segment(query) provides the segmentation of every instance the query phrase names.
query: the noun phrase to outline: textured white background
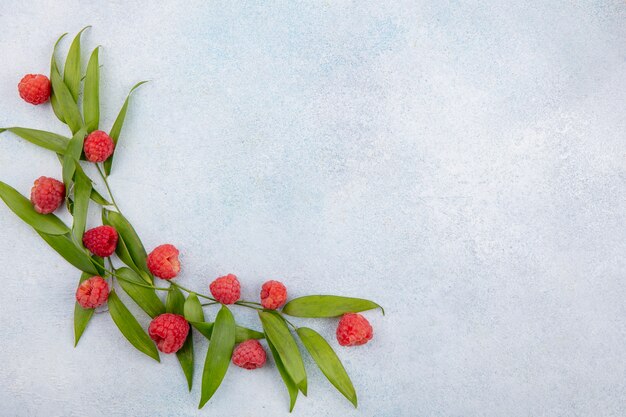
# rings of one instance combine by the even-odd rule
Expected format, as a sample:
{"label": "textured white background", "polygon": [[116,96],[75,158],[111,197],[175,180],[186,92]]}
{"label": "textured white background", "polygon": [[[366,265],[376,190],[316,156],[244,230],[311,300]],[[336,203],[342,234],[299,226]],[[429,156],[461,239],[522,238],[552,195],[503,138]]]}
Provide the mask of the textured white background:
{"label": "textured white background", "polygon": [[[200,290],[221,273],[238,273],[248,300],[257,296],[260,283],[271,278],[286,281],[293,296],[323,292],[373,298],[387,308],[387,315],[369,311],[376,338],[363,348],[337,348],[359,392],[360,408],[356,411],[333,389],[307,357],[310,397],[298,399],[295,416],[626,416],[626,283],[626,4],[622,1],[548,1],[310,2],[163,2],[42,1],[3,0],[0,4],[0,126],[26,126],[66,133],[47,105],[32,108],[19,99],[15,86],[25,72],[47,72],[53,42],[60,33],[94,25],[83,37],[86,48],[102,44],[102,127],[108,131],[129,87],[141,79],[153,80],[134,95],[111,179],[122,208],[150,248],[168,241],[182,250],[181,284]],[[174,357],[164,355],[159,365],[131,348],[105,313],[95,317],[76,350],[72,346],[73,293],[79,274],[52,251],[5,207],[0,205],[0,416],[96,416],[287,415],[287,396],[273,364],[251,373],[232,366],[216,396],[199,412],[199,372],[190,394]],[[7,133],[0,135],[0,178],[27,194],[36,176],[61,176],[56,157]],[[332,339],[335,321],[308,321]],[[240,322],[258,328],[253,315],[236,310]],[[201,363],[207,343],[196,338]]]}

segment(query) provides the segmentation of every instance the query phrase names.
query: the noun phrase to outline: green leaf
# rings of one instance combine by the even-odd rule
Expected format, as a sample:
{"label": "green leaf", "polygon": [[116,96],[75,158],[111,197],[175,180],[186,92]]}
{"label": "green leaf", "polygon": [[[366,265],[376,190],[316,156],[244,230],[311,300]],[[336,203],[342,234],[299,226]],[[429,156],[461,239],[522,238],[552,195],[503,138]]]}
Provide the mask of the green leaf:
{"label": "green leaf", "polygon": [[199,405],[201,409],[213,395],[220,385],[228,369],[235,342],[235,321],[233,315],[226,306],[222,306],[216,317],[215,324],[213,327],[211,338],[204,366],[202,378],[201,399]]}
{"label": "green leaf", "polygon": [[140,274],[148,283],[152,284],[152,277],[147,267],[146,259],[147,255],[144,247],[136,232],[132,226],[124,216],[117,212],[106,210],[106,218],[108,223],[115,228],[122,239],[124,243],[129,255]]}
{"label": "green leaf", "polygon": [[54,133],[45,131],[18,127],[11,127],[7,128],[1,128],[0,133],[7,131],[11,132],[28,141],[36,145],[55,152],[57,153],[64,154],[66,150],[69,140],[68,138]]}
{"label": "green leaf", "polygon": [[303,361],[297,345],[284,320],[279,316],[273,313],[265,311],[260,311],[259,314],[267,339],[274,345],[288,373],[293,381],[306,396],[306,373]]}
{"label": "green leaf", "polygon": [[104,198],[98,191],[93,188],[92,189],[91,194],[90,196],[91,200],[98,204],[102,206],[108,206],[112,205],[109,201]]}
{"label": "green leaf", "polygon": [[[236,335],[236,343],[240,343],[247,340],[252,339],[261,339],[265,338],[264,333],[256,331],[255,330],[240,326],[237,325],[235,333]],[[214,325],[214,322],[202,322],[190,321],[191,325],[202,334],[209,340],[211,339],[212,330]]]}
{"label": "green leaf", "polygon": [[190,293],[185,301],[183,310],[184,316],[188,321],[200,322],[204,322],[204,313],[200,301],[195,293]]}
{"label": "green leaf", "polygon": [[66,60],[64,71],[64,82],[71,94],[74,101],[77,102],[80,87],[81,75],[81,56],[80,39],[82,32],[91,26],[87,26],[78,33],[70,46]]}
{"label": "green leaf", "polygon": [[55,103],[53,103],[53,109],[55,109],[55,114],[58,110],[66,124],[69,126],[72,133],[75,133],[83,127],[82,117],[76,102],[67,86],[62,79],[55,62],[54,57],[51,66],[51,77],[52,91],[55,98]]}
{"label": "green leaf", "polygon": [[[74,324],[75,342],[74,346],[77,345],[85,329],[92,317],[94,313],[95,309],[86,309],[82,307],[75,301],[74,316]],[[90,278],[93,275],[85,273],[82,273],[79,284]]]}
{"label": "green leaf", "polygon": [[97,269],[94,265],[89,255],[76,245],[68,235],[50,235],[38,231],[37,233],[58,253],[68,262],[80,270],[97,276],[99,273]]}
{"label": "green leaf", "polygon": [[0,180],[0,197],[13,212],[25,222],[38,231],[44,233],[51,235],[62,235],[69,232],[69,228],[57,217],[53,214],[41,214],[35,211],[30,200],[23,196],[16,190]]}
{"label": "green leaf", "polygon": [[315,318],[322,318],[337,317],[347,313],[354,313],[379,308],[384,312],[383,308],[379,305],[371,301],[363,299],[328,295],[314,295],[297,298],[292,300],[285,305],[282,311],[285,314],[298,317]]}
{"label": "green leaf", "polygon": [[96,47],[92,53],[89,60],[86,73],[85,80],[83,98],[83,113],[88,134],[98,129],[100,112],[99,105],[99,80],[100,76],[99,59],[99,47]]}
{"label": "green leaf", "polygon": [[[192,332],[190,330],[183,346],[176,354],[187,381],[189,390],[191,390],[193,380],[194,360],[192,336]],[[179,288],[172,285],[168,294],[166,302],[166,312],[180,315],[184,315],[185,297]]]}
{"label": "green leaf", "polygon": [[74,201],[73,216],[74,220],[72,229],[72,233],[75,242],[78,246],[82,246],[82,240],[85,230],[89,204],[90,197],[92,189],[92,185],[91,180],[87,177],[78,163],[76,165],[74,195]]}
{"label": "green leaf", "polygon": [[164,313],[165,313],[165,307],[162,301],[157,295],[155,290],[150,288],[145,287],[146,283],[136,272],[131,269],[126,267],[122,267],[117,270],[116,275],[119,277],[118,282],[122,288],[137,304],[144,311],[152,318]]}
{"label": "green leaf", "polygon": [[325,339],[315,331],[309,328],[303,327],[296,330],[302,342],[320,369],[331,383],[341,393],[357,408],[357,396],[352,383],[346,371],[338,357],[334,351]]}
{"label": "green leaf", "polygon": [[79,160],[82,153],[86,130],[82,128],[71,138],[62,161],[62,173],[63,179],[66,189],[66,194],[69,194],[73,177]]}
{"label": "green leaf", "polygon": [[168,293],[166,301],[166,312],[184,316],[184,310],[185,298],[183,294],[179,288],[172,285]]}
{"label": "green leaf", "polygon": [[[119,113],[109,134],[109,135],[117,147],[118,140],[124,123],[128,107],[130,97],[133,91],[140,86],[149,81],[142,81],[133,86],[130,91]],[[110,175],[114,154],[104,162],[104,167],[106,175]]]}
{"label": "green leaf", "polygon": [[[54,89],[53,89],[50,96],[51,105],[55,114],[59,120],[63,123],[65,123],[64,117],[62,111],[62,109]],[[56,73],[56,76],[60,77],[58,70],[56,61],[55,57],[56,49],[59,43],[68,33],[64,33],[64,34],[60,36],[54,45],[51,61],[50,79],[52,80],[53,76],[53,73]]]}
{"label": "green leaf", "polygon": [[113,320],[120,331],[131,344],[137,349],[148,356],[160,362],[159,355],[155,345],[148,335],[143,329],[139,323],[118,297],[114,290],[109,293],[108,302],[109,312]]}
{"label": "green leaf", "polygon": [[267,342],[277,368],[286,387],[290,398],[290,406],[289,411],[292,412],[295,406],[298,394],[298,388],[289,375],[286,370],[278,353],[272,343],[268,340]]}

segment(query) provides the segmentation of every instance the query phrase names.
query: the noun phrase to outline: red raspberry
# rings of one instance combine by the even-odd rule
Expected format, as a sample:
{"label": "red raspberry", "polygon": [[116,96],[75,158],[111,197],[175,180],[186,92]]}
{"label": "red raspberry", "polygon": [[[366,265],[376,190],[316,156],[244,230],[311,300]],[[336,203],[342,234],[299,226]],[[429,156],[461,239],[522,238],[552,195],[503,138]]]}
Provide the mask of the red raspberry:
{"label": "red raspberry", "polygon": [[26,74],[21,80],[18,85],[18,90],[21,98],[27,102],[34,105],[38,105],[48,101],[51,93],[51,84],[49,79],[45,75],[37,74]]}
{"label": "red raspberry", "polygon": [[65,197],[65,187],[63,183],[55,179],[42,176],[35,181],[31,191],[31,201],[34,205],[34,209],[39,213],[44,214],[48,214],[54,212],[62,203]]}
{"label": "red raspberry", "polygon": [[165,244],[157,247],[147,256],[147,264],[148,268],[152,274],[159,278],[167,280],[171,279],[177,276],[181,269],[180,262],[178,258],[179,252],[177,248],[170,244]]}
{"label": "red raspberry", "polygon": [[80,284],[77,289],[76,294],[76,299],[79,305],[84,308],[96,308],[106,303],[109,293],[109,288],[107,283],[101,276],[93,276]]}
{"label": "red raspberry", "polygon": [[341,346],[348,346],[363,345],[373,338],[373,331],[372,327],[366,318],[359,314],[353,313],[349,313],[343,315],[339,322],[336,333],[337,340]]}
{"label": "red raspberry", "polygon": [[118,234],[115,228],[107,225],[93,228],[84,233],[83,238],[83,245],[92,253],[100,257],[109,257],[115,252],[118,241]]}
{"label": "red raspberry", "polygon": [[276,309],[280,307],[285,304],[287,297],[287,292],[286,288],[282,283],[278,281],[271,280],[266,282],[262,285],[260,294],[261,302],[262,306],[267,309]]}
{"label": "red raspberry", "polygon": [[113,153],[114,147],[114,143],[107,133],[97,130],[87,136],[84,142],[84,150],[86,158],[91,162],[102,162],[109,158]]}
{"label": "red raspberry", "polygon": [[226,304],[234,304],[240,297],[240,284],[237,278],[234,274],[228,274],[228,275],[217,278],[210,285],[210,291],[215,299],[221,303]]}
{"label": "red raspberry", "polygon": [[149,335],[153,341],[157,344],[157,348],[162,352],[167,354],[176,352],[181,349],[187,337],[189,330],[189,324],[182,316],[170,313],[166,313],[160,315],[153,319],[149,326],[148,331]]}
{"label": "red raspberry", "polygon": [[266,363],[266,353],[261,344],[256,339],[250,339],[238,345],[233,352],[232,361],[234,365],[248,370],[260,368]]}

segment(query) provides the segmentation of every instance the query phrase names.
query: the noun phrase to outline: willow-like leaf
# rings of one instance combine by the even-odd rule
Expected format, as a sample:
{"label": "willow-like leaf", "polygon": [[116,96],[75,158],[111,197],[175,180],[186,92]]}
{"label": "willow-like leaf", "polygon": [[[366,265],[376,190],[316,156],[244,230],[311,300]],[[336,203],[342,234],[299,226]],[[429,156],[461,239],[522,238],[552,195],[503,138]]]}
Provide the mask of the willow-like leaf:
{"label": "willow-like leaf", "polygon": [[64,78],[63,80],[71,94],[74,102],[78,101],[81,77],[81,49],[80,42],[82,33],[91,26],[87,26],[80,31],[76,36],[70,46],[67,56],[64,69]]}
{"label": "willow-like leaf", "polygon": [[0,133],[6,131],[11,132],[24,139],[36,145],[60,154],[64,154],[70,139],[55,133],[45,131],[18,127],[10,127],[8,128],[0,128]]}
{"label": "willow-like leaf", "polygon": [[98,129],[99,125],[100,110],[99,105],[99,83],[100,78],[99,55],[99,47],[95,48],[90,57],[87,68],[84,85],[83,102],[83,113],[87,132],[90,133]]}
{"label": "willow-like leaf", "polygon": [[298,317],[315,318],[322,318],[337,317],[349,312],[359,312],[379,308],[384,312],[383,308],[379,305],[371,301],[363,299],[330,295],[313,295],[296,298],[292,300],[285,305],[282,311],[285,314]]}
{"label": "willow-like leaf", "polygon": [[[251,329],[237,325],[235,333],[236,335],[236,343],[240,343],[247,340],[252,339],[265,339],[265,334],[261,332]],[[190,324],[204,336],[209,340],[211,339],[212,331],[214,324],[213,322],[202,322],[190,321]]]}
{"label": "willow-like leaf", "polygon": [[134,271],[127,267],[122,267],[117,269],[116,274],[119,277],[118,282],[122,288],[135,302],[143,310],[152,318],[164,313],[165,313],[165,307],[162,301],[157,295],[155,289],[147,288],[145,281]]}
{"label": "willow-like leaf", "polygon": [[[51,105],[55,114],[59,120],[63,123],[65,123],[65,119],[57,95],[52,88],[50,99]],[[50,79],[52,80],[53,76],[53,73],[57,73],[54,75],[60,77],[57,64],[55,57],[56,49],[61,40],[68,34],[65,33],[59,37],[56,42],[55,42],[51,59]]]}
{"label": "willow-like leaf", "polygon": [[269,347],[274,360],[275,364],[288,391],[290,399],[290,406],[289,411],[292,412],[295,406],[298,394],[298,388],[291,378],[286,370],[278,353],[275,348],[269,340],[267,340],[268,346]]}
{"label": "willow-like leaf", "polygon": [[50,235],[38,231],[37,233],[56,251],[68,262],[80,270],[94,275],[98,275],[99,271],[94,265],[89,255],[76,245],[68,235]]}
{"label": "willow-like leaf", "polygon": [[[177,358],[184,373],[188,384],[188,389],[191,390],[193,381],[194,361],[194,353],[193,348],[192,333],[190,328],[190,330],[184,344],[181,349],[176,352]],[[183,316],[184,314],[185,297],[178,287],[171,286],[166,301],[166,312]]]}
{"label": "willow-like leaf", "polygon": [[105,210],[105,214],[107,223],[115,228],[122,239],[134,264],[139,271],[141,271],[140,275],[150,284],[153,282],[152,277],[147,267],[146,259],[147,255],[144,247],[136,232],[132,226],[124,216],[118,212]]}
{"label": "willow-like leaf", "polygon": [[190,293],[185,301],[183,311],[185,319],[190,322],[192,321],[197,322],[204,322],[204,313],[201,304],[197,295],[193,293]]}
{"label": "willow-like leaf", "polygon": [[[92,308],[86,309],[82,307],[75,301],[74,314],[74,326],[75,342],[74,346],[77,345],[84,331],[92,317],[94,313],[95,309]],[[82,273],[79,284],[90,278],[91,274],[86,273]]]}
{"label": "willow-like leaf", "polygon": [[55,104],[53,104],[53,109],[56,106],[66,124],[68,125],[73,134],[77,132],[83,127],[82,117],[78,107],[69,89],[62,79],[57,67],[56,66],[56,61],[52,59],[51,78],[52,89],[55,99]]}
{"label": "willow-like leaf", "polygon": [[79,164],[76,162],[75,173],[74,200],[72,233],[74,240],[77,245],[82,247],[82,239],[85,231],[90,197],[92,189],[92,185],[91,181],[83,171]]}

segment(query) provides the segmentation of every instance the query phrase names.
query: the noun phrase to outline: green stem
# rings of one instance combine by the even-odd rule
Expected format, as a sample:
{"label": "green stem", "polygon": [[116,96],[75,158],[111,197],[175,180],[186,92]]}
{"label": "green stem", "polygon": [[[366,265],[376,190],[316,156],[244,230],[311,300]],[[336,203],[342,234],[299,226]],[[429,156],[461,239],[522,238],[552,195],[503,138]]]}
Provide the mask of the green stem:
{"label": "green stem", "polygon": [[121,211],[118,206],[113,195],[110,187],[108,183],[106,175],[105,175],[101,169],[99,163],[95,163],[98,172],[104,183],[111,200],[112,203],[118,212],[121,213]]}
{"label": "green stem", "polygon": [[184,287],[180,285],[173,281],[169,281],[171,285],[172,285],[190,294],[193,293],[197,295],[199,297],[207,299],[212,301],[217,302],[217,300],[213,298],[191,290]]}

